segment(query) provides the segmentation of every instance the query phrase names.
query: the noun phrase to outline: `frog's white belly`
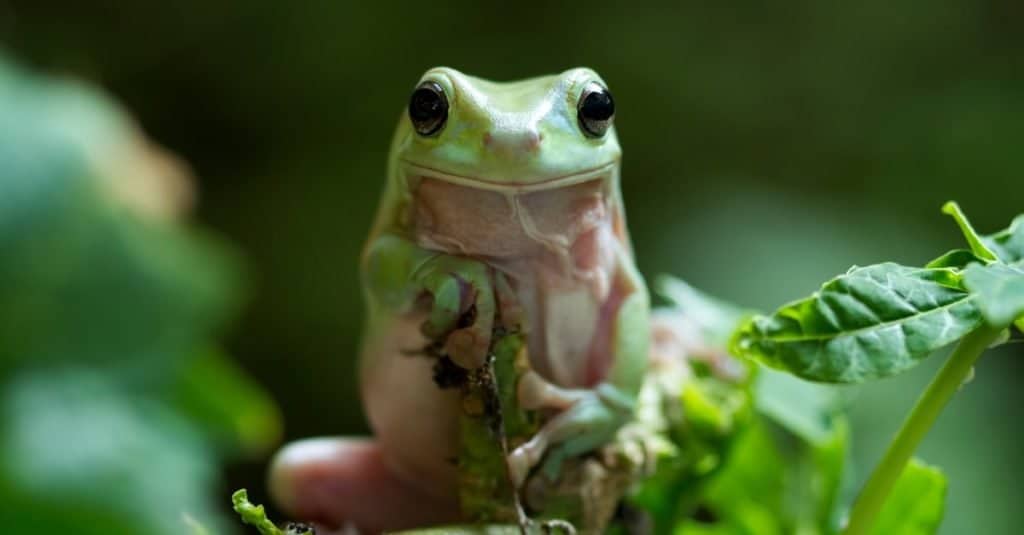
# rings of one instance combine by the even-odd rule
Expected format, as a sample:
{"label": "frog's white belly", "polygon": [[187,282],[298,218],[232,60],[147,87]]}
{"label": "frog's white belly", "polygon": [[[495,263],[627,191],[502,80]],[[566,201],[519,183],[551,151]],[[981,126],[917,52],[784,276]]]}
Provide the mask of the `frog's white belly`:
{"label": "frog's white belly", "polygon": [[578,386],[583,381],[579,371],[586,368],[585,361],[597,327],[598,317],[598,304],[590,290],[585,287],[578,287],[569,291],[553,292],[546,296],[544,315],[546,319],[542,333],[544,338],[543,353],[546,357],[545,362],[551,381],[566,386]]}

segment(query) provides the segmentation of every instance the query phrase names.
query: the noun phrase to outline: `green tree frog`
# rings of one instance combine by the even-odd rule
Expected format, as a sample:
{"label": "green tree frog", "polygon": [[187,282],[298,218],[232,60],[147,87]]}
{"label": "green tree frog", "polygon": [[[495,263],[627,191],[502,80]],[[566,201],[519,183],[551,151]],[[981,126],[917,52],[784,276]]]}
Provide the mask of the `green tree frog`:
{"label": "green tree frog", "polygon": [[410,483],[434,493],[453,493],[458,449],[458,393],[438,388],[432,379],[433,361],[409,353],[436,339],[454,362],[467,370],[484,364],[495,325],[525,332],[531,369],[521,380],[517,390],[522,406],[552,415],[534,437],[508,454],[509,471],[517,485],[536,467],[556,478],[563,460],[604,446],[631,416],[647,365],[649,331],[649,297],[631,251],[620,191],[620,149],[613,124],[615,103],[603,80],[591,69],[577,68],[556,75],[500,84],[469,76],[447,67],[428,70],[416,87],[392,140],[385,191],[361,261],[369,312],[360,365],[362,393],[368,417],[392,470]]}

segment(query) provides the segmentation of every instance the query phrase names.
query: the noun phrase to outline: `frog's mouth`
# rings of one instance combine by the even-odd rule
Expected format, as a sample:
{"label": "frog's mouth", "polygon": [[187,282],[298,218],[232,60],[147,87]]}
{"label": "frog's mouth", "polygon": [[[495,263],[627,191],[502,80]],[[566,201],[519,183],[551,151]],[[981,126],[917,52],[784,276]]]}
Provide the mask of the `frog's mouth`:
{"label": "frog's mouth", "polygon": [[613,162],[583,171],[530,181],[496,181],[481,177],[469,176],[451,173],[405,160],[404,164],[406,181],[410,191],[414,191],[416,179],[431,178],[466,187],[506,194],[516,194],[560,188],[596,179],[609,179],[617,162]]}
{"label": "frog's mouth", "polygon": [[497,181],[448,173],[433,168],[405,162],[404,177],[409,195],[409,221],[418,242],[428,248],[456,254],[516,260],[536,257],[541,252],[553,252],[562,257],[569,255],[580,238],[609,218],[614,176],[616,167],[614,163],[576,173],[532,181]]}

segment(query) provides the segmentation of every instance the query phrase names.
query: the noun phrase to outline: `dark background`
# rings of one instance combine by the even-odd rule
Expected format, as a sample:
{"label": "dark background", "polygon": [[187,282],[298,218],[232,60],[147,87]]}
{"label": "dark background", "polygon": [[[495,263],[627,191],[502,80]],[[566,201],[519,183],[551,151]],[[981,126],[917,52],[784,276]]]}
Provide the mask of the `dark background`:
{"label": "dark background", "polygon": [[[624,196],[641,269],[648,274],[671,272],[710,292],[745,305],[767,308],[811,292],[818,283],[850,266],[888,260],[919,264],[961,243],[957,229],[937,208],[947,199],[958,199],[981,231],[996,231],[1024,208],[1024,3],[1008,1],[959,1],[735,3],[729,6],[680,3],[669,9],[590,3],[379,2],[365,3],[201,2],[0,2],[0,44],[31,66],[98,82],[135,114],[147,134],[191,163],[201,192],[197,217],[239,245],[249,260],[253,281],[249,307],[230,335],[229,349],[271,392],[284,410],[287,438],[366,432],[355,390],[354,367],[362,312],[356,262],[382,183],[389,137],[410,90],[423,70],[442,63],[489,79],[508,80],[590,65],[606,78],[618,102],[617,126],[624,151]],[[920,456],[947,469],[951,482],[949,513],[942,533],[1014,533],[1023,497],[1019,423],[1023,414],[1021,346],[1012,346],[982,360],[975,380],[958,396],[922,447]],[[909,375],[861,388],[854,404],[856,460],[863,477],[936,364],[938,357]],[[229,485],[260,488],[264,460],[231,468]]]}

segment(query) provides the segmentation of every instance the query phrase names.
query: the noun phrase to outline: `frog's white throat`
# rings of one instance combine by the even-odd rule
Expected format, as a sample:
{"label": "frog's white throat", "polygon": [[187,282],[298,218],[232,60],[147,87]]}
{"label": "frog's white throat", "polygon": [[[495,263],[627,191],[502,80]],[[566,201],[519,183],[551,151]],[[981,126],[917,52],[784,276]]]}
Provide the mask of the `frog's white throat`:
{"label": "frog's white throat", "polygon": [[517,184],[498,184],[477,179],[450,175],[418,166],[408,166],[405,174],[410,194],[408,215],[415,241],[426,249],[479,259],[503,273],[512,282],[517,299],[525,312],[531,337],[531,359],[543,374],[563,385],[578,385],[582,381],[580,371],[596,326],[601,305],[608,297],[620,244],[615,237],[613,225],[618,207],[614,196],[617,166],[610,166],[541,182]]}

